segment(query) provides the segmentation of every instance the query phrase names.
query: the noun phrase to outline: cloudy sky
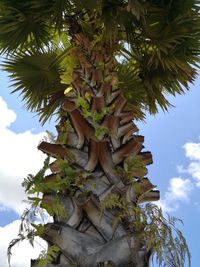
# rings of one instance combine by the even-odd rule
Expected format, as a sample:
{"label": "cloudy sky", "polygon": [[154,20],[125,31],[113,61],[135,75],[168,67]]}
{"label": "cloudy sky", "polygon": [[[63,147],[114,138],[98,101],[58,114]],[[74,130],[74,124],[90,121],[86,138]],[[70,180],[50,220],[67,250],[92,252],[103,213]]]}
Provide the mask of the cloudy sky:
{"label": "cloudy sky", "polygon": [[[175,99],[170,99],[175,108],[171,108],[170,112],[165,114],[161,112],[155,117],[147,117],[146,123],[139,123],[140,133],[145,136],[145,150],[149,150],[153,153],[154,164],[149,167],[149,177],[152,183],[156,184],[161,192],[161,196],[160,205],[168,212],[184,221],[184,225],[181,229],[187,239],[192,256],[192,267],[198,267],[199,259],[198,250],[199,244],[200,232],[198,227],[200,222],[200,130],[200,125],[199,121],[200,115],[200,80],[197,80],[194,86],[191,86],[191,91],[185,95],[179,96]],[[0,267],[8,267],[6,253],[7,248],[9,241],[16,237],[18,232],[19,222],[20,215],[24,208],[24,202],[25,196],[20,184],[29,173],[35,173],[42,165],[44,157],[36,148],[39,142],[44,138],[46,130],[53,131],[53,124],[47,124],[42,128],[38,123],[37,117],[33,114],[28,113],[17,95],[9,95],[9,82],[5,75],[1,73],[0,104],[0,216]],[[13,249],[12,267],[30,267],[30,257],[35,258],[45,244],[38,240],[33,250],[26,242]]]}

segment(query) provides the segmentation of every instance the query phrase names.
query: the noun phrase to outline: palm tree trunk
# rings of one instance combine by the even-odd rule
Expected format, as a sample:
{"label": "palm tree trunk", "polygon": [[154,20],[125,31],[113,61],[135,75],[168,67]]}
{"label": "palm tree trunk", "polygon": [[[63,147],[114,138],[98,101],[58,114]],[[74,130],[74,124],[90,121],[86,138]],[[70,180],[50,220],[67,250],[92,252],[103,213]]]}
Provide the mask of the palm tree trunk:
{"label": "palm tree trunk", "polygon": [[[56,126],[58,134],[56,143],[42,142],[37,148],[56,160],[50,165],[52,174],[45,177],[43,182],[55,181],[59,175],[63,180],[70,175],[64,169],[62,165],[65,161],[76,174],[74,182],[68,187],[63,186],[63,190],[59,190],[56,195],[62,205],[67,217],[54,212],[54,222],[45,225],[45,232],[41,237],[51,245],[56,245],[60,248],[60,252],[56,260],[46,267],[62,267],[77,266],[81,267],[110,266],[125,266],[144,267],[149,266],[149,258],[151,254],[151,248],[148,241],[141,237],[145,227],[136,228],[134,223],[137,219],[136,211],[139,203],[159,199],[159,191],[153,190],[155,186],[145,177],[146,173],[141,173],[141,169],[137,166],[131,170],[131,182],[127,177],[128,159],[139,159],[144,166],[152,163],[152,157],[150,152],[142,152],[144,137],[137,134],[138,130],[133,121],[135,111],[129,110],[127,101],[121,92],[114,61],[114,43],[110,45],[106,44],[99,47],[82,33],[75,33],[72,42],[74,46],[73,52],[78,60],[78,65],[73,72],[73,81],[62,106],[60,123]],[[54,206],[55,194],[50,191],[44,194],[42,205]],[[120,205],[115,202],[112,207],[108,207],[110,197],[118,197]]]}

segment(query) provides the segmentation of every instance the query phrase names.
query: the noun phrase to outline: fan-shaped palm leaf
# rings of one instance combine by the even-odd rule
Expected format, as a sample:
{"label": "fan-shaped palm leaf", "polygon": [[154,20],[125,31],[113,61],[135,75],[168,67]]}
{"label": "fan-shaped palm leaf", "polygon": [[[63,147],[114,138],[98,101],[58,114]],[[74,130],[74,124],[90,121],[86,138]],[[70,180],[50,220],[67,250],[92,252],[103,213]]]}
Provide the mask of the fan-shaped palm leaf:
{"label": "fan-shaped palm leaf", "polygon": [[60,81],[60,75],[62,71],[58,64],[57,55],[55,51],[51,50],[44,51],[29,51],[25,53],[21,54],[16,54],[4,61],[3,67],[10,73],[10,77],[13,82],[12,85],[15,89],[14,88],[13,92],[19,92],[22,96],[26,103],[28,109],[39,112],[43,114],[42,118],[45,120],[59,107],[60,102],[64,95],[63,92],[66,87]]}
{"label": "fan-shaped palm leaf", "polygon": [[9,0],[7,1],[1,1],[0,8],[0,44],[1,52],[8,52],[15,51],[19,47],[23,47],[28,44],[32,43],[38,47],[43,47],[41,46],[47,45],[50,39],[50,34],[47,23],[43,19],[40,15],[41,14],[33,13],[29,6],[27,1],[15,1]]}

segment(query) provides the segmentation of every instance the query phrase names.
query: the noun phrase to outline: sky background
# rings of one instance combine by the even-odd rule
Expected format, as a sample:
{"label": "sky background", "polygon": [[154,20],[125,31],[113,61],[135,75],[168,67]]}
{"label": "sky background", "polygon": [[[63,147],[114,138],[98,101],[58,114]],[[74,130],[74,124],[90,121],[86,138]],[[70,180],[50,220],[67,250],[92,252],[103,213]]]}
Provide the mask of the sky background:
{"label": "sky background", "polygon": [[[159,112],[157,116],[147,116],[146,123],[137,123],[141,134],[145,136],[145,151],[151,151],[153,155],[154,164],[148,167],[149,171],[148,176],[152,183],[157,185],[161,193],[161,199],[160,204],[167,213],[183,220],[184,226],[179,225],[187,240],[192,256],[192,267],[199,267],[199,245],[200,233],[199,229],[200,221],[200,111],[200,79],[198,79],[187,94],[174,98],[170,98],[171,102],[175,107],[170,109],[168,113]],[[0,97],[0,267],[8,267],[6,252],[8,243],[18,235],[19,219],[21,214],[26,204],[22,202],[26,197],[21,186],[23,179],[30,173],[35,174],[42,166],[45,157],[41,152],[37,151],[37,146],[41,140],[45,137],[45,130],[54,131],[54,121],[41,127],[38,122],[38,118],[33,114],[27,112],[18,95],[10,95],[9,81],[5,74],[1,72]],[[26,241],[13,249],[13,256],[11,260],[12,267],[30,267],[30,258],[36,258],[45,245],[44,243],[38,240],[33,250]]]}

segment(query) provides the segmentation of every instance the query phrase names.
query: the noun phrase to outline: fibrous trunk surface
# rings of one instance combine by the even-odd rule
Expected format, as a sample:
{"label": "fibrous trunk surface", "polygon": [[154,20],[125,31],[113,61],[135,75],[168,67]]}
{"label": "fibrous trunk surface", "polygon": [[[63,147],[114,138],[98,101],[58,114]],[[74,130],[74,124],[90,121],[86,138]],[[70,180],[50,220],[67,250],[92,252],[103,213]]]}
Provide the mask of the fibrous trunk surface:
{"label": "fibrous trunk surface", "polygon": [[[121,91],[118,83],[112,48],[108,46],[94,47],[90,39],[82,33],[75,33],[72,41],[75,48],[72,52],[77,59],[77,67],[73,70],[71,87],[67,90],[65,99],[61,108],[61,118],[57,128],[58,135],[55,143],[41,142],[38,149],[55,159],[50,168],[52,173],[44,178],[44,184],[59,179],[64,181],[69,180],[70,186],[65,184],[56,194],[67,216],[54,212],[54,222],[46,225],[46,230],[42,237],[50,245],[54,244],[60,248],[60,252],[56,260],[47,267],[61,267],[78,266],[82,267],[109,266],[128,266],[141,267],[148,266],[149,257],[151,253],[151,248],[146,240],[139,238],[141,233],[144,229],[137,230],[134,223],[136,219],[136,210],[140,202],[159,200],[159,193],[148,179],[141,167],[152,163],[152,157],[150,152],[143,152],[144,137],[137,134],[138,130],[133,121],[134,111],[128,109],[127,101]],[[43,194],[42,205],[54,206],[55,192],[48,191]],[[119,199],[119,205],[110,203],[113,198]],[[130,162],[141,162],[130,169]]]}

